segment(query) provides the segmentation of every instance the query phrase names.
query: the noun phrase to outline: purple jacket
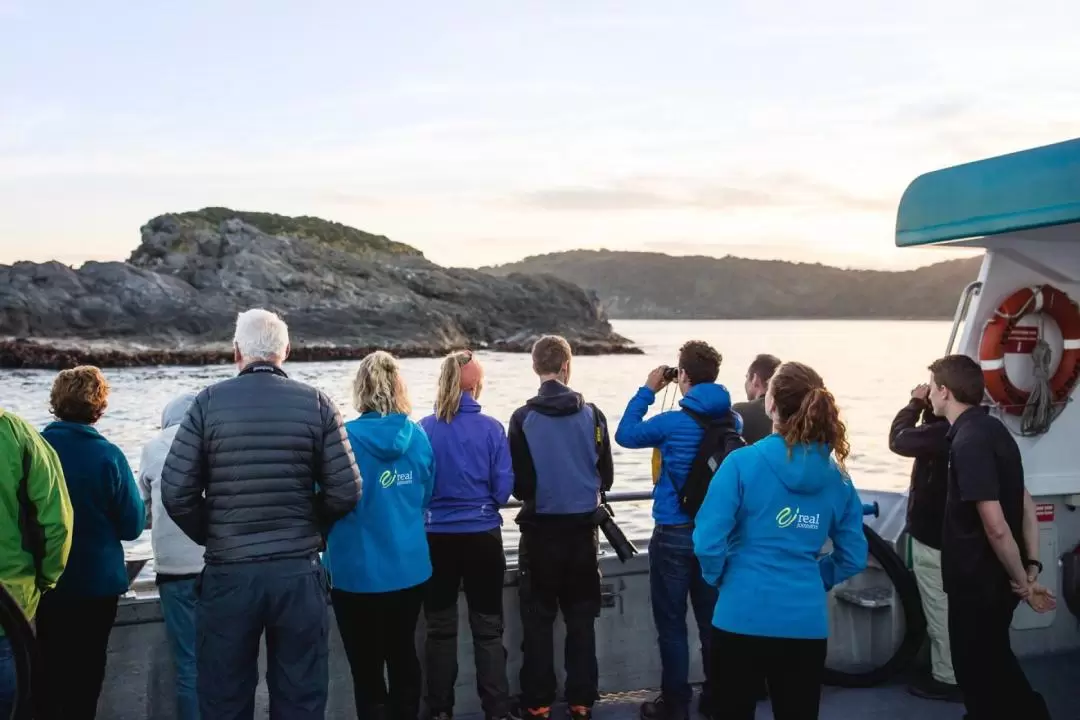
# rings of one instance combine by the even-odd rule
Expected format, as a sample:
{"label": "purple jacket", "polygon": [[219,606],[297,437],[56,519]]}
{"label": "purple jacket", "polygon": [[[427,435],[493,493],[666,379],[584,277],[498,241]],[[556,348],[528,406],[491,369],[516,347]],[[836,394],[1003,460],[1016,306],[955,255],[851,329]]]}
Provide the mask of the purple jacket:
{"label": "purple jacket", "polygon": [[434,533],[462,533],[485,532],[500,527],[503,521],[498,508],[509,499],[514,481],[506,432],[499,421],[481,413],[481,407],[471,395],[463,392],[459,413],[448,423],[431,415],[421,420],[420,424],[430,440],[435,456],[435,482],[426,520],[427,531]]}

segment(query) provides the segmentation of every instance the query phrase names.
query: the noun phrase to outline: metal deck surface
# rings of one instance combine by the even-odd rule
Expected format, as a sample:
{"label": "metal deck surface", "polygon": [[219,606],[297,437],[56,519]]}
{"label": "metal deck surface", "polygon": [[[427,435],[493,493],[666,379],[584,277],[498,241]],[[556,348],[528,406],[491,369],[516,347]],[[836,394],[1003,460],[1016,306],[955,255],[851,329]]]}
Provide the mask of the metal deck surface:
{"label": "metal deck surface", "polygon": [[[909,694],[905,684],[898,683],[870,689],[851,689],[825,688],[822,699],[820,720],[854,720],[864,718],[876,720],[960,720],[965,713],[961,704],[923,700]],[[1025,660],[1023,664],[1029,679],[1037,690],[1043,694],[1049,706],[1053,720],[1080,720],[1080,652]],[[606,696],[594,708],[594,720],[638,720],[639,705],[657,694],[652,689]],[[773,720],[768,702],[759,704],[756,720]],[[553,720],[561,720],[566,717],[564,708],[558,707],[552,713]],[[690,720],[699,720],[697,715]]]}

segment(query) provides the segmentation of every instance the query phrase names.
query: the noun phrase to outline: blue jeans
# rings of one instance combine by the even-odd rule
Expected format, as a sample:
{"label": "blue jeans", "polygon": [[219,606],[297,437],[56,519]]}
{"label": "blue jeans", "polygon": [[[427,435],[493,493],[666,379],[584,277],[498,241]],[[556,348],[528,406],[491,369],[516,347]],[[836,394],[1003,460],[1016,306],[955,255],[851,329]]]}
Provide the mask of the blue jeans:
{"label": "blue jeans", "polygon": [[700,636],[702,657],[708,689],[710,659],[709,644],[712,616],[718,591],[705,582],[693,548],[692,526],[659,526],[655,528],[649,545],[651,602],[658,638],[662,667],[661,690],[666,701],[687,708],[692,697],[692,690],[689,684],[689,646],[687,620],[688,596],[692,605]]}
{"label": "blue jeans", "polygon": [[10,716],[13,709],[17,690],[17,682],[16,671],[13,653],[10,642],[6,637],[0,636],[0,718],[7,720]]}
{"label": "blue jeans", "polygon": [[197,671],[195,649],[195,617],[197,601],[195,579],[164,582],[158,588],[163,616],[176,668],[177,718],[181,720],[199,720],[198,694],[196,689]]}

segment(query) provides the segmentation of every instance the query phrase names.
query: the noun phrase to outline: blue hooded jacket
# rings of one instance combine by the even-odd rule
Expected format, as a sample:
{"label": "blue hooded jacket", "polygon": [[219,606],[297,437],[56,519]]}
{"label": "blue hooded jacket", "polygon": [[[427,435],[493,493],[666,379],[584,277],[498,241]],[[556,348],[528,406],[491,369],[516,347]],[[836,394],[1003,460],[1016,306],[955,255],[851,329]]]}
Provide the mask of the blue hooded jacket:
{"label": "blue hooded jacket", "polygon": [[59,421],[49,424],[42,432],[42,436],[55,450],[61,462],[74,514],[73,539],[67,565],[56,587],[56,591],[95,597],[117,596],[125,593],[129,587],[122,542],[138,539],[144,528],[146,519],[145,507],[130,466],[121,450],[102,436],[94,427],[79,423]]}
{"label": "blue hooded jacket", "polygon": [[[695,519],[694,546],[706,581],[719,589],[712,624],[719,629],[744,635],[802,639],[820,639],[828,637],[827,591],[866,568],[868,550],[862,526],[862,503],[851,481],[833,461],[825,445],[797,445],[789,450],[783,437],[775,433],[752,445],[733,451],[725,459],[710,484],[706,499]],[[820,556],[827,538],[833,541],[832,553]]]}
{"label": "blue hooded jacket", "polygon": [[468,393],[462,393],[458,412],[449,423],[431,415],[421,420],[420,425],[428,436],[434,453],[436,470],[433,491],[426,518],[427,530],[433,533],[473,533],[490,531],[503,525],[499,509],[509,498],[514,482],[507,436],[499,421],[481,413],[481,405]]}
{"label": "blue hooded jacket", "polygon": [[359,503],[350,513],[331,527],[324,557],[334,588],[352,593],[382,593],[413,587],[427,581],[432,573],[423,517],[431,497],[435,468],[432,448],[424,432],[404,414],[381,415],[370,411],[344,425],[362,477],[362,488]]}
{"label": "blue hooded jacket", "polygon": [[[663,412],[647,420],[642,420],[655,399],[655,393],[647,387],[641,387],[628,404],[615,434],[616,443],[628,449],[659,448],[661,459],[660,477],[653,490],[653,519],[657,525],[681,525],[691,523],[691,518],[683,512],[679,504],[677,488],[681,488],[685,482],[702,440],[704,432],[700,425],[686,413],[676,410]],[[731,411],[731,400],[729,392],[723,385],[715,383],[702,383],[692,386],[679,405],[711,418],[720,418]],[[737,427],[741,433],[741,419],[736,418]]]}

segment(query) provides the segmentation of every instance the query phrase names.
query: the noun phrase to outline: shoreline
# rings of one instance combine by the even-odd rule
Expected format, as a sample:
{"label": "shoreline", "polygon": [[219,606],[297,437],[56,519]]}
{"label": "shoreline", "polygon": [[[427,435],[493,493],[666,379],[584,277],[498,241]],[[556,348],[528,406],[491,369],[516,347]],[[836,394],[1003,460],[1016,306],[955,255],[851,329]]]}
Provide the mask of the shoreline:
{"label": "shoreline", "polygon": [[[135,368],[139,367],[228,365],[234,362],[232,350],[221,347],[174,349],[94,343],[64,345],[21,339],[0,341],[0,369],[64,370],[80,365],[92,365],[102,368]],[[328,362],[346,360],[358,360],[377,350],[384,350],[401,359],[441,357],[464,346],[383,345],[357,346],[312,345],[292,346],[288,359],[293,362]],[[574,354],[582,356],[644,354],[643,350],[633,345],[619,343],[569,340]],[[532,338],[525,340],[500,341],[471,347],[476,350],[521,354],[531,352]]]}

